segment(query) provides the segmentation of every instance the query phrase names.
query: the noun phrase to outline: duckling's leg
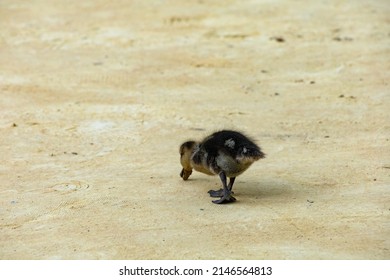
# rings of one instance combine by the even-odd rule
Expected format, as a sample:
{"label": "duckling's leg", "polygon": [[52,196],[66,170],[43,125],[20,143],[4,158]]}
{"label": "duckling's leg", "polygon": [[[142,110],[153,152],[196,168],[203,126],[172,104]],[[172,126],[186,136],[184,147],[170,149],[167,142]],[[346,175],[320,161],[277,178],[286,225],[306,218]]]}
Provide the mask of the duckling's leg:
{"label": "duckling's leg", "polygon": [[[216,190],[209,190],[208,193],[209,193],[211,197],[222,197],[224,194],[224,189],[220,188],[222,189]],[[230,190],[231,194],[234,194],[234,192],[232,192],[232,188],[235,180],[235,177],[231,177],[229,182],[228,189]]]}
{"label": "duckling's leg", "polygon": [[228,186],[229,190],[233,195],[234,193],[233,191],[232,193],[232,188],[236,177],[231,177],[229,181],[229,185]]}
{"label": "duckling's leg", "polygon": [[[229,182],[229,187],[227,184],[226,174],[223,171],[219,173],[219,176],[222,182],[223,187],[222,194],[221,192],[222,196],[221,199],[212,201],[212,202],[217,204],[228,203],[236,201],[236,200],[231,194],[231,189],[234,182],[234,179]],[[213,194],[219,193],[219,191],[214,192],[216,193],[210,193],[210,195]]]}

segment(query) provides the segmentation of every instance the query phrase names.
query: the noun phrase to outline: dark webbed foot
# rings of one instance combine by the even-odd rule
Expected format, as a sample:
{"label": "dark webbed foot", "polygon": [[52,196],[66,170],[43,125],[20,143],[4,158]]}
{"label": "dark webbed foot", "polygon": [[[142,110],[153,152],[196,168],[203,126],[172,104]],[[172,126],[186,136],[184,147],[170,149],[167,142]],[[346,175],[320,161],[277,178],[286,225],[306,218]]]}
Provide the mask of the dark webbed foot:
{"label": "dark webbed foot", "polygon": [[224,192],[224,191],[222,188],[218,190],[209,190],[208,192],[210,195],[210,197],[222,197]]}
{"label": "dark webbed foot", "polygon": [[213,203],[218,204],[230,203],[236,201],[236,200],[237,199],[232,196],[233,192],[231,191],[236,177],[230,178],[229,185],[227,185],[225,172],[221,172],[219,175],[220,178],[223,186],[224,187],[220,189],[215,191],[216,190],[211,190],[207,193],[209,193],[211,197],[221,197],[219,198],[221,199],[212,201]]}
{"label": "dark webbed foot", "polygon": [[[210,197],[223,197],[224,195],[224,191],[222,188],[218,190],[209,190],[208,192],[210,195]],[[231,194],[234,194],[234,192],[231,192]]]}
{"label": "dark webbed foot", "polygon": [[236,198],[235,198],[230,194],[226,195],[225,195],[218,200],[211,201],[214,203],[217,204],[222,204],[231,203],[236,201]]}

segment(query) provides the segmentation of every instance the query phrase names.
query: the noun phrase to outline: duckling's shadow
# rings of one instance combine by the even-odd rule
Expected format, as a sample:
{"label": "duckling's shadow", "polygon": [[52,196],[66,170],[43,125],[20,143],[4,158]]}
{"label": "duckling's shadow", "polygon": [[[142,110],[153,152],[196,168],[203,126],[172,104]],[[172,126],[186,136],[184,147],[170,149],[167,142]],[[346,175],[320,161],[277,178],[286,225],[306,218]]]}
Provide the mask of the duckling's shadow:
{"label": "duckling's shadow", "polygon": [[[296,189],[288,183],[279,181],[269,181],[271,180],[264,181],[258,180],[260,181],[244,181],[236,180],[236,181],[233,187],[234,196],[239,197],[251,197],[258,198],[262,197],[289,196],[293,195],[293,189]],[[209,191],[211,189],[218,189],[222,187],[221,183],[215,184],[211,182],[207,183],[205,179],[202,183],[208,184],[205,191]]]}
{"label": "duckling's shadow", "polygon": [[[239,177],[235,183],[233,187],[234,196],[241,197],[267,197],[290,196],[294,196],[294,189],[297,189],[289,182],[285,182],[277,180],[265,180],[253,181],[239,180]],[[202,190],[203,188],[206,193],[210,190],[217,190],[223,187],[219,180],[211,180],[208,178],[189,178],[188,181],[195,185],[202,186]]]}
{"label": "duckling's shadow", "polygon": [[233,190],[237,196],[246,197],[268,197],[287,196],[292,195],[292,187],[287,184],[275,181],[238,181],[234,186]]}

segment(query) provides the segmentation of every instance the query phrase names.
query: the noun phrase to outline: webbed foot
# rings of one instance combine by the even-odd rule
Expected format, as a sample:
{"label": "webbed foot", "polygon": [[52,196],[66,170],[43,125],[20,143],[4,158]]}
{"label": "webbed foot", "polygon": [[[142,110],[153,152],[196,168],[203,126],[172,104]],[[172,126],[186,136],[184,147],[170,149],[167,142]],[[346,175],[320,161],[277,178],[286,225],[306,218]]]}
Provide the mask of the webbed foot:
{"label": "webbed foot", "polygon": [[210,195],[210,197],[222,197],[223,195],[223,191],[224,191],[222,188],[218,190],[209,190],[208,192]]}
{"label": "webbed foot", "polygon": [[[208,192],[210,195],[210,197],[223,197],[224,195],[224,191],[222,188],[218,190],[209,190]],[[231,192],[231,194],[234,194],[234,192]]]}
{"label": "webbed foot", "polygon": [[231,191],[235,180],[235,177],[230,178],[229,186],[228,184],[227,186],[226,179],[226,175],[223,171],[219,173],[219,174],[223,187],[224,188],[216,191],[210,190],[209,193],[211,197],[222,197],[218,200],[211,201],[216,204],[221,204],[230,203],[236,201],[236,200],[237,199],[232,196],[233,192]]}
{"label": "webbed foot", "polygon": [[226,195],[225,195],[218,200],[211,201],[214,203],[217,204],[222,204],[231,203],[236,201],[236,198],[235,198],[230,194]]}

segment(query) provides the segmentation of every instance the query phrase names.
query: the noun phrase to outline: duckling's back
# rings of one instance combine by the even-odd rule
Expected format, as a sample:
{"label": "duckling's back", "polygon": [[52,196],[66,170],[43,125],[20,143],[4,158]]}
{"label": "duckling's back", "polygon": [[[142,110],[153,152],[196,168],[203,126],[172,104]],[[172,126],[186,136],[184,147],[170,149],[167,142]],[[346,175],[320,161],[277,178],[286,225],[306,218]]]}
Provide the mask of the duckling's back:
{"label": "duckling's back", "polygon": [[214,133],[204,140],[202,144],[211,157],[217,157],[219,152],[223,151],[229,155],[234,159],[238,161],[252,161],[252,162],[265,157],[265,154],[261,150],[259,146],[254,143],[251,139],[241,133],[236,131],[227,130],[223,130]]}

